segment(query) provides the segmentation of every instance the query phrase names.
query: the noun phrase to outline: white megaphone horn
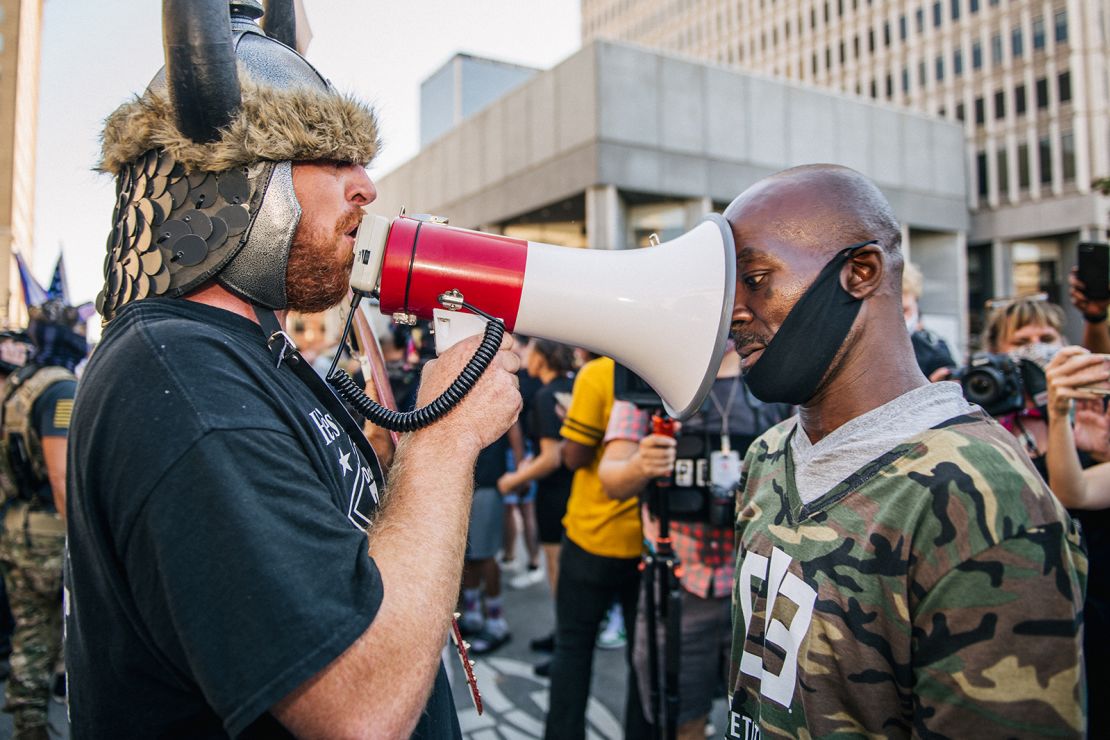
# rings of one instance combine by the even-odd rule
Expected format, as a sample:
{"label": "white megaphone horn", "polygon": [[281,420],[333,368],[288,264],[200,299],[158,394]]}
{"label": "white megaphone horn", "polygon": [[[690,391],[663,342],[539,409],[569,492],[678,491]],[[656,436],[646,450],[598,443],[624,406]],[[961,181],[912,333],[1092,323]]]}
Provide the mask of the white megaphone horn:
{"label": "white megaphone horn", "polygon": [[682,420],[698,410],[712,386],[729,332],[735,287],[735,247],[730,225],[719,214],[709,214],[687,233],[666,243],[643,249],[610,251],[569,248],[447,226],[444,220],[431,217],[364,217],[356,239],[352,289],[379,297],[381,312],[404,324],[425,318],[433,321],[437,352],[485,329],[486,319],[460,308],[462,301],[503,320],[507,330],[580,347],[612,358],[645,380],[660,395],[667,413]]}

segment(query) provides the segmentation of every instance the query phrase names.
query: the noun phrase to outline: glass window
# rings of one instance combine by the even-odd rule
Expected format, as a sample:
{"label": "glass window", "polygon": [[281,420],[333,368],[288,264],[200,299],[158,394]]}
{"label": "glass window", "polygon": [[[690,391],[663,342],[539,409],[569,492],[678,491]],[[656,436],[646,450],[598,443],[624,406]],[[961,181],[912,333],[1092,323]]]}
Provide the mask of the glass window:
{"label": "glass window", "polygon": [[953,21],[958,20],[960,16],[960,0],[951,0],[951,17]]}
{"label": "glass window", "polygon": [[982,97],[977,97],[974,102],[975,114],[975,123],[978,125],[983,125],[985,118],[984,105],[984,101]]}
{"label": "glass window", "polygon": [[996,67],[1001,64],[1003,56],[1002,39],[1001,35],[995,34],[991,40],[992,62]]}
{"label": "glass window", "polygon": [[941,2],[938,0],[933,7],[933,23],[934,27],[940,27],[942,22],[943,10]]}
{"label": "glass window", "polygon": [[1067,11],[1065,9],[1056,12],[1055,17],[1055,38],[1056,42],[1061,43],[1067,42],[1068,35],[1067,20]]}
{"label": "glass window", "polygon": [[887,98],[893,98],[893,78],[891,74],[887,74],[885,83],[886,95]]}
{"label": "glass window", "polygon": [[972,65],[974,70],[979,70],[982,66],[982,55],[981,44],[978,40],[972,43]]}
{"label": "glass window", "polygon": [[1021,57],[1023,54],[1023,39],[1021,26],[1013,28],[1011,36],[1011,51],[1012,57],[1017,58]]}
{"label": "glass window", "polygon": [[938,82],[943,81],[944,77],[944,62],[943,57],[938,56],[935,61],[935,69],[936,79]]}
{"label": "glass window", "polygon": [[817,72],[818,64],[818,57],[816,53],[813,53],[811,57],[811,74],[816,76]]}
{"label": "glass window", "polygon": [[877,99],[878,95],[877,84],[875,80],[872,80],[870,84],[870,95],[872,99]]}
{"label": "glass window", "polygon": [[1029,162],[1029,152],[1027,144],[1023,143],[1018,146],[1018,165],[1019,187],[1022,189],[1028,189],[1030,185]]}
{"label": "glass window", "polygon": [[963,103],[958,103],[955,110],[956,114],[956,118],[961,122],[965,120],[965,107]]}
{"label": "glass window", "polygon": [[922,8],[918,8],[915,13],[915,21],[916,31],[920,36],[924,31],[924,11]]}
{"label": "glass window", "polygon": [[1069,182],[1074,181],[1076,176],[1076,163],[1075,138],[1073,133],[1069,132],[1061,135],[1062,172],[1064,181]]}
{"label": "glass window", "polygon": [[980,8],[979,4],[979,0],[969,0],[969,11],[972,13],[977,13]]}
{"label": "glass window", "polygon": [[845,62],[846,54],[845,48],[846,50],[845,44],[842,40],[839,44],[839,62],[842,66]]}
{"label": "glass window", "polygon": [[907,39],[907,20],[905,15],[901,15],[899,19],[899,33],[901,41]]}
{"label": "glass window", "polygon": [[1040,109],[1046,109],[1048,106],[1048,97],[1047,78],[1041,78],[1036,81],[1036,91],[1037,107]]}
{"label": "glass window", "polygon": [[1051,145],[1048,137],[1042,137],[1039,142],[1038,148],[1040,173],[1040,182],[1043,184],[1051,184],[1052,178]]}
{"label": "glass window", "polygon": [[855,36],[853,40],[853,58],[859,59],[860,55],[860,40],[858,36]]}
{"label": "glass window", "polygon": [[909,89],[910,77],[908,69],[904,67],[902,70],[901,81],[901,85],[903,93],[908,93]]}
{"label": "glass window", "polygon": [[884,47],[889,47],[891,43],[891,28],[889,22],[885,22],[883,26],[883,39]]}
{"label": "glass window", "polygon": [[998,187],[1000,195],[1004,197],[1009,190],[1008,169],[1008,158],[1006,148],[1002,148],[997,151],[997,165]]}
{"label": "glass window", "polygon": [[1003,119],[1005,116],[1005,95],[1003,91],[997,91],[994,95],[994,113],[996,119]]}
{"label": "glass window", "polygon": [[872,53],[875,51],[875,34],[873,29],[868,31],[868,51]]}
{"label": "glass window", "polygon": [[1045,46],[1045,27],[1043,17],[1037,16],[1033,21],[1032,25],[1033,39],[1033,46],[1034,50],[1042,50]]}
{"label": "glass window", "polygon": [[977,179],[978,193],[980,197],[986,197],[988,193],[988,170],[987,157],[985,152],[979,152],[977,155]]}
{"label": "glass window", "polygon": [[1019,85],[1015,87],[1014,96],[1015,115],[1023,115],[1026,111],[1026,90],[1024,85]]}
{"label": "glass window", "polygon": [[1058,75],[1058,91],[1059,101],[1061,104],[1071,101],[1070,71],[1066,71]]}
{"label": "glass window", "polygon": [[956,49],[954,53],[953,62],[953,74],[958,76],[962,74],[963,70],[963,64],[962,49]]}
{"label": "glass window", "polygon": [[919,64],[918,75],[918,84],[919,88],[924,88],[926,84],[927,72],[927,66],[925,61],[921,61]]}

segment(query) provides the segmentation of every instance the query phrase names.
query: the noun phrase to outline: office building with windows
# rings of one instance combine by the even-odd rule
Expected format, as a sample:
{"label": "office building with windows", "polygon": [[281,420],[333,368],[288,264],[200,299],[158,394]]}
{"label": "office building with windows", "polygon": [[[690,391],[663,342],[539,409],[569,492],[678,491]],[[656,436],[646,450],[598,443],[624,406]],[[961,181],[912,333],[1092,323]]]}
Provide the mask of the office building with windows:
{"label": "office building with windows", "polygon": [[963,128],[967,161],[966,178],[971,224],[967,248],[969,302],[973,330],[982,318],[982,302],[991,296],[1047,291],[1054,300],[1066,302],[1066,272],[1075,261],[1078,241],[1106,238],[1110,200],[1092,189],[1092,180],[1110,175],[1110,5],[1104,0],[698,0],[582,0],[583,43],[600,38],[621,40],[878,101],[902,105],[955,123]]}

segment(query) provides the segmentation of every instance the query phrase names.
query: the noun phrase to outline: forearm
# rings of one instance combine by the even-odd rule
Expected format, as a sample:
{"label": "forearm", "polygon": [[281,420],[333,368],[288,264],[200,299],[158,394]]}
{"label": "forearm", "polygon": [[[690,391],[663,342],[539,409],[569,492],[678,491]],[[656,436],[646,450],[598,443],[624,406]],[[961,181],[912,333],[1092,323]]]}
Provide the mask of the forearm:
{"label": "forearm", "polygon": [[471,499],[476,450],[454,445],[448,436],[428,437],[429,432],[416,432],[400,441],[382,509],[369,530],[369,553],[376,563],[383,583],[383,600],[369,628],[325,671],[275,707],[277,718],[297,737],[408,737],[412,732],[430,695],[458,592]]}
{"label": "forearm", "polygon": [[42,438],[42,445],[44,460],[53,500],[57,513],[64,518],[66,505],[66,480],[67,468],[66,449],[67,441],[65,436],[48,436]]}
{"label": "forearm", "polygon": [[646,487],[648,479],[643,476],[633,458],[619,459],[608,459],[603,457],[598,469],[598,473],[605,493],[611,498],[617,500],[625,500],[639,495]]}
{"label": "forearm", "polygon": [[[370,531],[370,552],[382,574],[384,601],[367,635],[376,666],[363,685],[367,693],[393,697],[397,736],[410,734],[424,706],[440,661],[440,654],[458,596],[472,496],[475,453],[445,449],[444,445],[414,434],[403,442],[395,460],[385,506]],[[373,720],[376,727],[381,727],[379,718]]]}
{"label": "forearm", "polygon": [[517,470],[507,474],[506,478],[510,483],[510,487],[515,488],[531,482],[543,479],[555,472],[562,465],[558,445],[550,447],[546,446],[542,447],[539,455],[524,463]]}
{"label": "forearm", "polygon": [[1051,414],[1049,422],[1049,441],[1046,460],[1049,487],[1056,496],[1065,506],[1073,508],[1083,508],[1087,497],[1087,486],[1075,447],[1074,437],[1070,421],[1065,414]]}
{"label": "forearm", "polygon": [[1093,322],[1085,322],[1082,346],[1094,353],[1101,354],[1110,354],[1110,325],[1107,321]]}

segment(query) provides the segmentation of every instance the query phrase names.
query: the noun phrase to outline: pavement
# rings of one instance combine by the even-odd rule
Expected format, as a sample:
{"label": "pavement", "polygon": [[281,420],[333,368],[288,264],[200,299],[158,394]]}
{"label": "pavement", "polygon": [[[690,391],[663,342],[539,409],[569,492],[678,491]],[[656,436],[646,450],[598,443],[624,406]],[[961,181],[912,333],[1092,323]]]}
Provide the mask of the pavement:
{"label": "pavement", "polygon": [[[449,675],[464,737],[470,740],[510,740],[542,738],[547,708],[549,681],[532,674],[532,665],[548,658],[549,654],[532,652],[529,648],[529,641],[551,634],[554,622],[554,607],[546,580],[521,590],[512,589],[507,583],[516,572],[508,571],[503,576],[505,614],[512,631],[512,640],[492,654],[472,658],[476,661],[475,672],[484,707],[481,717],[475,711],[459,660],[453,648],[448,659]],[[587,717],[587,740],[620,740],[623,736],[623,713],[627,678],[623,648],[595,651]],[[725,700],[722,696],[714,704],[710,719],[716,730],[712,737],[723,737],[726,718]]]}

